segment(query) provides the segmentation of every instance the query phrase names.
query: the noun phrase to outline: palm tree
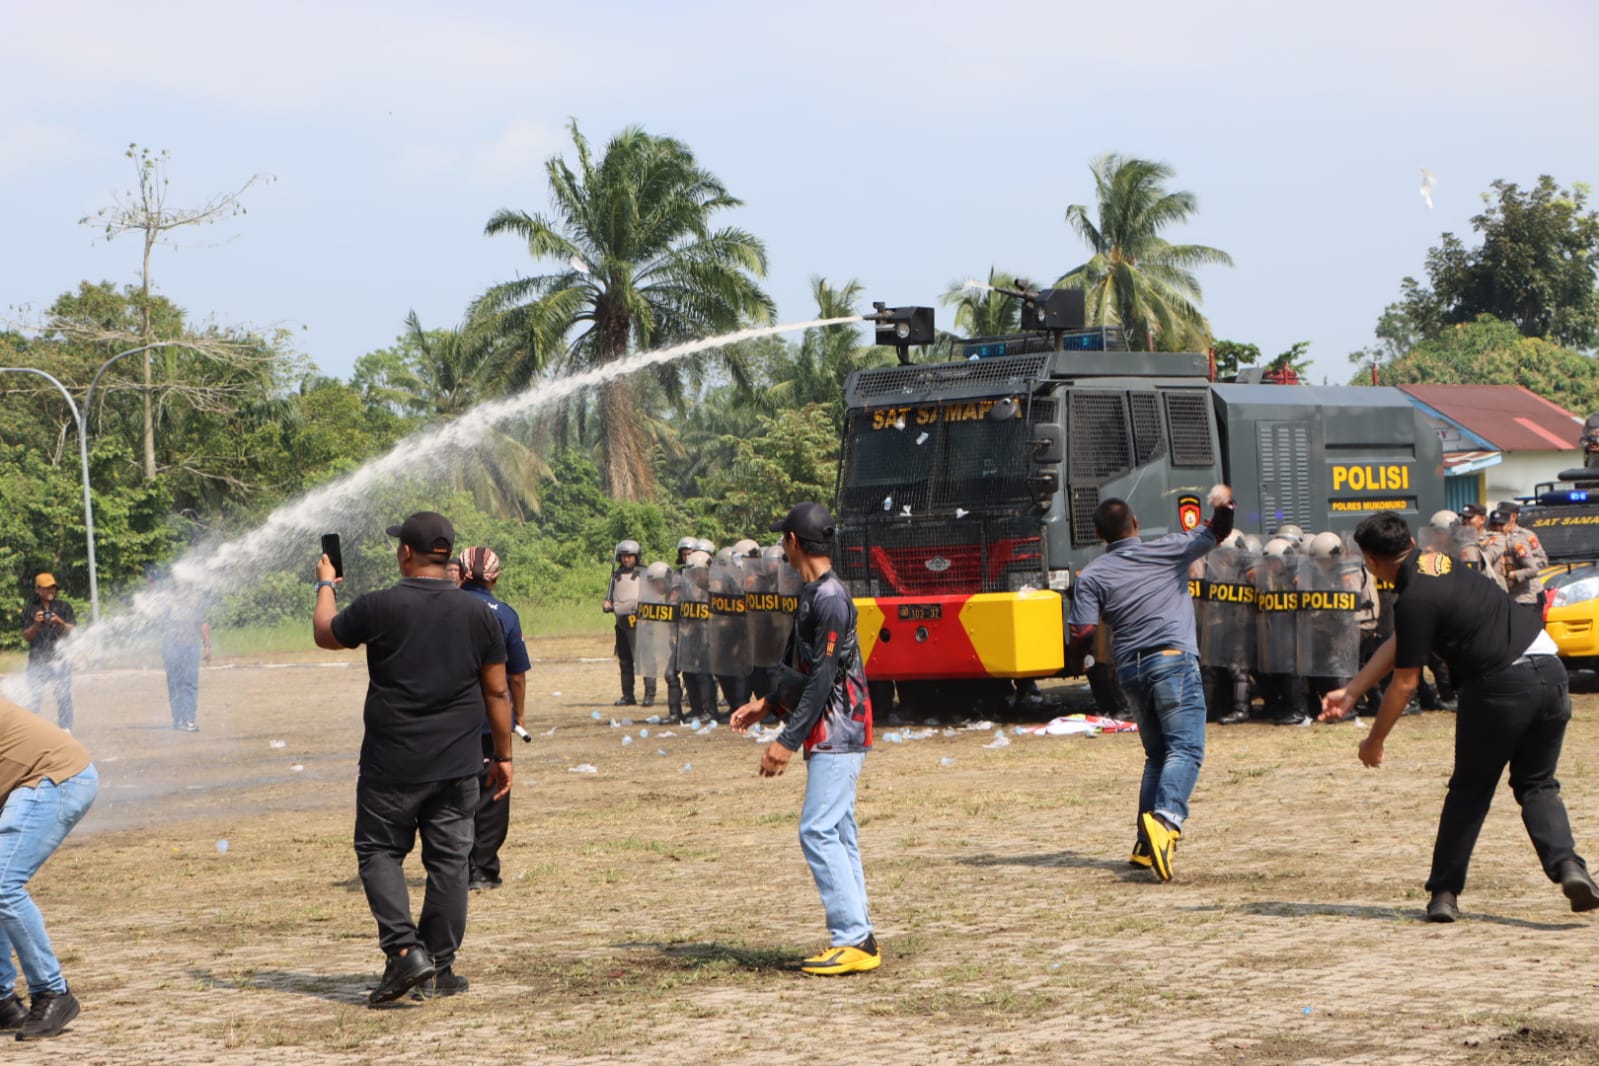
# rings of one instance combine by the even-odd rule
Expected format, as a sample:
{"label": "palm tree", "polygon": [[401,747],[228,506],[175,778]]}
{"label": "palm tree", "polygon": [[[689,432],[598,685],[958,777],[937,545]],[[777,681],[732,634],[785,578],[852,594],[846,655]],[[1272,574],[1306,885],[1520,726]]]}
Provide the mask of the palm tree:
{"label": "palm tree", "polygon": [[[502,350],[507,385],[524,386],[542,374],[565,374],[604,366],[630,353],[728,331],[750,321],[769,321],[775,305],[754,280],[766,272],[764,243],[739,228],[711,229],[710,217],[719,210],[741,205],[681,142],[630,127],[617,134],[597,161],[574,121],[570,127],[577,155],[576,173],[557,155],[546,166],[553,204],[553,217],[502,208],[485,225],[486,235],[511,234],[522,239],[535,260],[556,262],[555,272],[495,285],[472,308],[473,325]],[[597,410],[606,482],[614,499],[639,500],[654,494],[649,443],[638,413],[638,390],[632,382],[618,378],[598,387]],[[654,382],[671,404],[683,403],[685,374],[679,365],[653,368]],[[746,383],[741,363],[727,361],[736,381]]]}
{"label": "palm tree", "polygon": [[[766,393],[768,407],[801,408],[813,404],[823,404],[836,409],[841,421],[844,380],[855,370],[884,365],[891,361],[887,349],[862,344],[859,329],[855,325],[841,324],[807,329],[790,363],[775,370],[773,382]],[[852,279],[835,288],[820,276],[812,276],[810,283],[818,318],[828,319],[851,317],[857,315],[856,304],[864,287],[859,281]]]}
{"label": "palm tree", "polygon": [[957,331],[964,330],[967,338],[1006,336],[1020,332],[1020,301],[1014,297],[995,291],[995,287],[1014,289],[1019,287],[1016,276],[990,268],[986,289],[969,283],[951,283],[949,290],[939,299],[942,305],[955,307],[954,326]]}
{"label": "palm tree", "polygon": [[1085,289],[1089,324],[1122,326],[1133,349],[1195,350],[1196,345],[1209,340],[1209,326],[1195,305],[1203,293],[1192,268],[1207,264],[1233,265],[1230,255],[1209,246],[1171,244],[1159,235],[1163,229],[1187,220],[1197,211],[1197,199],[1190,191],[1168,192],[1164,186],[1176,173],[1165,164],[1107,153],[1091,165],[1096,184],[1097,222],[1090,219],[1088,208],[1074,204],[1067,208],[1066,219],[1093,251],[1090,259],[1064,274],[1055,284]]}

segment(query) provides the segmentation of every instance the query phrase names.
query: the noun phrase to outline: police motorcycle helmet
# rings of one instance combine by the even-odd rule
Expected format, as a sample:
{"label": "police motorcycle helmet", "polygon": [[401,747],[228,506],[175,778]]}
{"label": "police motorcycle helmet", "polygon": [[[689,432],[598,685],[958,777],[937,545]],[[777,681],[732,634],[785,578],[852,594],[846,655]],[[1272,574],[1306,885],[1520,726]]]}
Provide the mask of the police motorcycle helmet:
{"label": "police motorcycle helmet", "polygon": [[635,540],[628,539],[617,542],[614,553],[614,561],[620,563],[625,555],[633,554],[636,562],[641,556],[641,545]]}

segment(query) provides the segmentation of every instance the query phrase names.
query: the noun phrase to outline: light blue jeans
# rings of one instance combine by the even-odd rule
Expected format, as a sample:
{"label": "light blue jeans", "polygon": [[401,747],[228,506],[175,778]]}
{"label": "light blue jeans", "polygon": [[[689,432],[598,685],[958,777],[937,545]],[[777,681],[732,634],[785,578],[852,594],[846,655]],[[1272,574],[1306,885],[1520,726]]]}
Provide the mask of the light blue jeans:
{"label": "light blue jeans", "polygon": [[185,642],[163,642],[162,652],[169,696],[169,704],[174,724],[193,723],[196,719],[202,646],[198,639]]}
{"label": "light blue jeans", "polygon": [[854,814],[857,781],[864,762],[865,753],[841,754],[816,752],[807,761],[807,783],[799,824],[800,842],[823,903],[832,947],[860,945],[872,932],[867,909],[867,896]]}
{"label": "light blue jeans", "polygon": [[89,809],[98,793],[98,776],[93,764],[60,784],[44,778],[37,787],[13,789],[0,812],[0,998],[13,992],[18,971],[12,962],[13,950],[27,979],[30,994],[63,992],[68,989],[44,926],[42,916],[25,886]]}
{"label": "light blue jeans", "polygon": [[1188,816],[1190,796],[1197,782],[1204,756],[1206,715],[1202,677],[1197,656],[1182,652],[1169,655],[1154,653],[1116,664],[1118,679],[1137,716],[1140,736],[1146,755],[1139,795],[1139,812],[1152,811],[1179,829]]}

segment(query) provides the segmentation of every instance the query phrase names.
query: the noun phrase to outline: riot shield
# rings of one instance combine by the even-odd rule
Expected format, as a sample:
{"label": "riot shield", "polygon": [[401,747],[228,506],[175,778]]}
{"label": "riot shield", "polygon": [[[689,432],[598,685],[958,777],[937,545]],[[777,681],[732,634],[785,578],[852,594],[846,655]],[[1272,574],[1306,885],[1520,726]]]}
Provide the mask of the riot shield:
{"label": "riot shield", "polygon": [[1291,556],[1262,556],[1256,568],[1257,645],[1255,669],[1261,674],[1298,675],[1298,604],[1295,586],[1297,561]]}
{"label": "riot shield", "polygon": [[679,577],[677,664],[683,674],[710,674],[710,619],[709,567],[690,563],[681,569]]}
{"label": "riot shield", "polygon": [[1207,573],[1201,589],[1202,620],[1198,628],[1201,663],[1207,667],[1253,669],[1255,665],[1255,649],[1257,629],[1254,575],[1256,557],[1241,549],[1222,547],[1206,555]]}
{"label": "riot shield", "polygon": [[710,631],[709,658],[710,672],[718,676],[744,678],[751,672],[751,660],[742,567],[728,548],[717,553],[710,569],[709,590],[710,612]]}
{"label": "riot shield", "polygon": [[798,581],[799,575],[791,569],[779,554],[771,557],[751,558],[743,562],[746,608],[751,664],[756,669],[777,667],[782,659],[797,602],[797,582],[793,594],[785,597],[781,588],[783,571],[788,571]]}
{"label": "riot shield", "polygon": [[1305,558],[1298,560],[1298,672],[1304,677],[1352,679],[1360,667],[1360,642],[1358,618],[1362,574],[1360,565],[1345,557],[1323,559]]}
{"label": "riot shield", "polygon": [[634,656],[639,675],[648,678],[672,676],[677,672],[676,653],[678,642],[677,609],[677,575],[669,571],[664,575],[647,574],[641,583],[640,598],[636,616],[636,640]]}

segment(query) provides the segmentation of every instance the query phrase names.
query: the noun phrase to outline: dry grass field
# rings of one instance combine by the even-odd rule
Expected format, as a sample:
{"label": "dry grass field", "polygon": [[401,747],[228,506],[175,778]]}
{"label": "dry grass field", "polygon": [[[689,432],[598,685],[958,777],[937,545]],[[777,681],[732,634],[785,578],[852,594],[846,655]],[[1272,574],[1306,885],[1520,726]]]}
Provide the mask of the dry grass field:
{"label": "dry grass field", "polygon": [[[1360,725],[1215,728],[1172,885],[1126,868],[1140,751],[1137,736],[1013,737],[1007,747],[974,730],[877,747],[862,779],[859,814],[872,911],[887,962],[877,973],[835,980],[805,978],[792,965],[826,943],[820,907],[795,839],[804,768],[772,781],[756,777],[757,744],[729,733],[612,727],[615,672],[598,637],[539,641],[529,688],[533,745],[519,745],[505,888],[475,896],[458,970],[474,983],[464,997],[368,1010],[364,992],[382,967],[349,843],[364,671],[358,656],[316,654],[220,664],[203,672],[199,735],[169,730],[158,669],[80,675],[78,733],[96,756],[104,785],[96,808],[34,883],[83,1013],[63,1038],[0,1055],[6,1062],[195,1064],[868,1061],[874,1063],[1263,1062],[1566,1063],[1599,1061],[1599,1030],[1588,1024],[1599,981],[1597,920],[1575,915],[1539,871],[1507,789],[1485,827],[1458,925],[1421,923],[1422,883],[1453,741],[1449,714],[1404,719],[1388,745],[1389,765],[1366,772],[1354,757]],[[1599,856],[1599,697],[1580,695],[1561,774],[1580,843]],[[1054,687],[1070,704],[1084,690]]]}

